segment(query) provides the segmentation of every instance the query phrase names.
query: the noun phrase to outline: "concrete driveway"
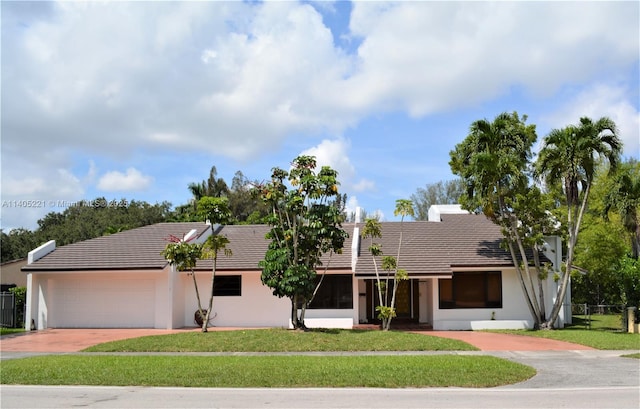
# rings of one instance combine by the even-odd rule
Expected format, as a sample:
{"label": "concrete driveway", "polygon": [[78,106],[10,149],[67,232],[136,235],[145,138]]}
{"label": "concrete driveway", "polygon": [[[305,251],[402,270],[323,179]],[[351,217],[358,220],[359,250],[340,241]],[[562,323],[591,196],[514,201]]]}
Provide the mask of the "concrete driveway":
{"label": "concrete driveway", "polygon": [[180,332],[191,331],[195,331],[198,329],[172,330],[146,329],[47,329],[45,330],[28,332],[4,336],[0,338],[0,350],[2,353],[7,352],[43,352],[47,353],[60,352],[77,352],[88,347],[101,343],[118,340],[153,335],[162,335]]}

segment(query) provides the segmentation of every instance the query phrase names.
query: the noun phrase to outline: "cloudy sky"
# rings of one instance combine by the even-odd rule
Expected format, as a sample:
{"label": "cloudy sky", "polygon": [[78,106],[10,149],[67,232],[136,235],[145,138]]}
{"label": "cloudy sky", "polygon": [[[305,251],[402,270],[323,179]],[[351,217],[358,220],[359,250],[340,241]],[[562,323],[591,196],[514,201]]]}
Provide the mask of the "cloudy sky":
{"label": "cloudy sky", "polygon": [[352,207],[360,205],[369,213],[380,211],[386,220],[393,220],[395,199],[410,197],[420,186],[454,178],[448,165],[449,151],[467,135],[470,122],[511,110],[527,115],[541,138],[551,130],[577,122],[580,116],[609,116],[619,125],[625,156],[639,158],[640,11],[638,2],[267,2],[2,2],[1,111],[1,228],[37,228],[37,220],[50,211],[63,211],[65,203],[99,197],[183,204],[191,198],[186,185],[206,179],[212,164],[229,184],[237,169],[253,180],[267,180],[272,166],[285,167],[300,153],[312,154],[338,170],[342,192],[347,193]]}

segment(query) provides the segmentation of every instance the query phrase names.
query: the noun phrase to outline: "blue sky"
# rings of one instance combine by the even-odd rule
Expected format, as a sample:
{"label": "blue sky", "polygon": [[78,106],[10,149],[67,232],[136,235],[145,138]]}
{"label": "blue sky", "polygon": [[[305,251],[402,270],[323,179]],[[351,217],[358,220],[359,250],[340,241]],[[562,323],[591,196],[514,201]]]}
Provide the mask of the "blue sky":
{"label": "blue sky", "polygon": [[380,212],[384,220],[393,220],[395,199],[410,197],[421,186],[453,178],[448,165],[449,151],[466,136],[471,121],[493,118],[502,111],[517,111],[536,124],[540,141],[550,130],[574,123],[582,116],[609,116],[617,122],[625,145],[624,156],[640,158],[640,43],[639,2],[282,2],[2,2],[1,227],[6,230],[19,227],[33,229],[45,213],[65,210],[62,204],[99,197],[183,204],[191,198],[186,185],[204,180],[213,164],[228,183],[239,169],[251,180],[267,180],[272,166],[285,167],[300,153],[317,155],[319,162],[336,168],[350,207],[361,206],[369,213]]}

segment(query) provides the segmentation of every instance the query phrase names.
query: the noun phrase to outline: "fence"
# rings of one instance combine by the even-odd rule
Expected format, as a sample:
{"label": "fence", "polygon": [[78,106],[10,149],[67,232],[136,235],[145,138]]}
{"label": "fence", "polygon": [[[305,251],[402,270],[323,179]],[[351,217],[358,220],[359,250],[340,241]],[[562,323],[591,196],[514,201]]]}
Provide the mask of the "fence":
{"label": "fence", "polygon": [[577,304],[572,304],[572,310],[573,326],[582,326],[587,329],[615,331],[626,331],[627,327],[627,308],[623,305],[599,305]]}
{"label": "fence", "polygon": [[8,292],[0,293],[0,326],[3,327],[12,328],[16,327],[17,321],[17,316],[16,299],[15,294]]}

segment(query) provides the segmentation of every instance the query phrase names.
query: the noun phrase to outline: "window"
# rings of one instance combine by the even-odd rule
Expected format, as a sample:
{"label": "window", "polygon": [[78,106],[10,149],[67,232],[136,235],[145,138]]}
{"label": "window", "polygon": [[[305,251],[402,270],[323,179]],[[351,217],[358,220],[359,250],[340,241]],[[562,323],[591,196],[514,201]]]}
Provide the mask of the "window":
{"label": "window", "polygon": [[[326,275],[312,302],[308,308],[311,309],[353,309],[353,285],[352,276],[348,274],[341,274],[339,275]],[[322,276],[318,274],[318,282]]]}
{"label": "window", "polygon": [[501,272],[466,272],[462,273],[454,273],[452,279],[439,279],[439,308],[444,309],[467,308],[502,308],[502,303]]}
{"label": "window", "polygon": [[216,275],[214,282],[214,296],[241,296],[241,276],[239,275],[220,276]]}

